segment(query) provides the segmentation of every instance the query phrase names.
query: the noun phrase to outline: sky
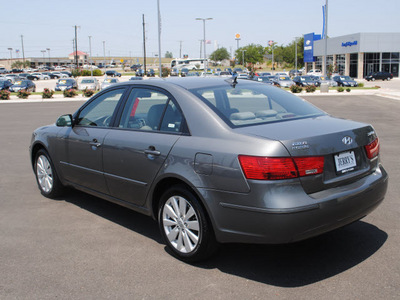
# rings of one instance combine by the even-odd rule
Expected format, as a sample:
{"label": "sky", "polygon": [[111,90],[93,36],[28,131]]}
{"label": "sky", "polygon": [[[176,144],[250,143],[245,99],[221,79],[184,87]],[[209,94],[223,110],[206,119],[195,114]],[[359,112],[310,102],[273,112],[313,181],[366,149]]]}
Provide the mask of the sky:
{"label": "sky", "polygon": [[[143,56],[143,38],[142,15],[145,17],[146,51],[148,58],[158,54],[158,33],[157,0],[62,0],[22,0],[16,1],[0,0],[1,19],[0,58],[11,58],[8,48],[12,48],[12,57],[22,57],[21,49],[21,35],[23,35],[25,57],[42,57],[42,50],[49,48],[51,57],[67,57],[73,50],[74,26],[78,24],[78,50],[89,52],[89,36],[91,36],[92,56],[103,57],[103,41],[105,41],[106,56]],[[166,51],[172,52],[174,57],[185,54],[192,58],[200,56],[200,42],[203,38],[203,22],[194,19],[199,18],[214,18],[206,22],[206,39],[211,41],[206,50],[208,55],[219,47],[225,47],[230,53],[235,51],[237,46],[234,34],[241,34],[240,47],[253,43],[266,46],[270,39],[280,45],[288,44],[296,38],[312,32],[322,34],[322,6],[327,0],[159,0],[161,16],[161,53],[164,58]],[[400,32],[400,0],[328,0],[328,36],[332,37],[361,32]]]}

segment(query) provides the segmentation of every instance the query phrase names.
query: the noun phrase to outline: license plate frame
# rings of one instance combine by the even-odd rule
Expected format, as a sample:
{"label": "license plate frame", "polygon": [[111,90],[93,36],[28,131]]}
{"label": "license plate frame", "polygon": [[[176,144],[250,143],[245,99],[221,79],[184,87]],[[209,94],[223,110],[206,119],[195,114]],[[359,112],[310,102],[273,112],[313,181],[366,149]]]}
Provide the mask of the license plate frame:
{"label": "license plate frame", "polygon": [[338,154],[334,155],[335,164],[336,170],[337,173],[342,174],[352,171],[357,167],[357,163],[356,158],[354,151],[345,151],[347,152],[342,152]]}

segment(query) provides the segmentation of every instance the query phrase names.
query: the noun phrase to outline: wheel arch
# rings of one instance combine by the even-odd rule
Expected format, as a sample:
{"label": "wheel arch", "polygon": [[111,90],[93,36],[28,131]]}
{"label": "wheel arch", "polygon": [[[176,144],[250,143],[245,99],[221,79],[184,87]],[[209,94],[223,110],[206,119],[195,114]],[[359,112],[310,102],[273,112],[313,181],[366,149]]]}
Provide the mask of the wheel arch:
{"label": "wheel arch", "polygon": [[47,147],[46,149],[45,145],[40,142],[36,142],[31,148],[31,151],[30,155],[32,167],[34,168],[34,163],[36,155],[39,150],[43,149],[47,152],[48,152]]}

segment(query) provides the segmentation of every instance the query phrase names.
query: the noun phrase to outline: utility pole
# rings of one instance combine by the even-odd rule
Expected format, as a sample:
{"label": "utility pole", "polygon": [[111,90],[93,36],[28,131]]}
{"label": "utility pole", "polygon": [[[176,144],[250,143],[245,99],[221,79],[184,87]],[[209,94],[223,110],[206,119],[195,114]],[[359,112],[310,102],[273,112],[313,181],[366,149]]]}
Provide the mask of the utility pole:
{"label": "utility pole", "polygon": [[199,58],[202,58],[202,44],[203,40],[199,40],[200,42],[200,54]]}
{"label": "utility pole", "polygon": [[325,9],[325,51],[324,55],[325,54],[323,62],[325,67],[324,66],[325,73],[324,71],[325,78],[327,75],[327,47],[328,29],[328,0],[326,0]]}
{"label": "utility pole", "polygon": [[78,68],[79,67],[78,62],[78,52],[77,48],[78,50],[77,43],[77,27],[79,26],[75,25],[75,56],[76,68]]}
{"label": "utility pole", "polygon": [[50,67],[51,66],[50,57],[50,51],[51,49],[50,48],[46,48],[46,49],[48,52],[49,66]]}
{"label": "utility pole", "polygon": [[21,40],[22,48],[23,62],[25,65],[25,61],[24,48],[23,39],[23,35],[21,35]]}
{"label": "utility pole", "polygon": [[145,32],[145,22],[144,13],[142,16],[143,24],[142,22],[143,28],[143,47],[144,63],[144,76],[146,73],[146,49]]}
{"label": "utility pole", "polygon": [[103,64],[104,72],[106,67],[105,66],[106,59],[105,58],[105,41],[103,41],[103,58],[104,56]]}
{"label": "utility pole", "polygon": [[204,50],[204,71],[206,72],[208,65],[208,63],[206,53],[206,39],[205,22],[208,20],[213,20],[213,18],[197,18],[194,20],[199,20],[203,21],[203,34]]}

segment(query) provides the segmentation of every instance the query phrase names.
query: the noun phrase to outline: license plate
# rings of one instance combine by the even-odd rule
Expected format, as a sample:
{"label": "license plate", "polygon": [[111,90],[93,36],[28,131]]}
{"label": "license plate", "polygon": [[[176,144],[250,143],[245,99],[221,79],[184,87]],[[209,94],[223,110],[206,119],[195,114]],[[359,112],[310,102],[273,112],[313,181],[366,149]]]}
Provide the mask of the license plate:
{"label": "license plate", "polygon": [[344,152],[334,156],[335,160],[336,168],[337,172],[343,173],[348,172],[354,170],[354,169],[357,165],[355,156],[354,151],[350,151],[348,152]]}

